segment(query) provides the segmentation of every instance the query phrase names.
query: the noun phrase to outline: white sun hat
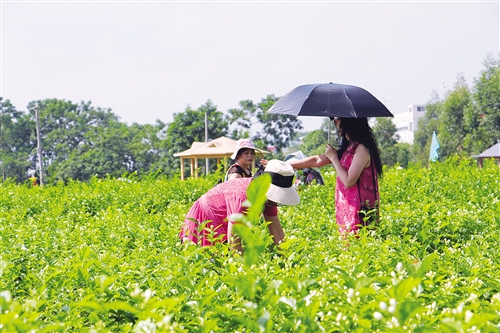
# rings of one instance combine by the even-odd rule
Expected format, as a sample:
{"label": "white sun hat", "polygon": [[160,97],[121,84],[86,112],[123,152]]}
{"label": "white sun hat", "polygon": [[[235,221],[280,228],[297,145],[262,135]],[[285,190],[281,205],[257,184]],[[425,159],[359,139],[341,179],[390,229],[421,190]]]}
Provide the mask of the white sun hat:
{"label": "white sun hat", "polygon": [[264,152],[261,150],[255,147],[254,143],[253,142],[250,138],[245,138],[247,139],[240,139],[237,141],[235,150],[231,156],[231,159],[236,159],[236,157],[241,149],[253,149],[256,153],[258,152],[263,154]]}
{"label": "white sun hat", "polygon": [[270,174],[272,181],[270,187],[267,192],[267,199],[277,203],[292,206],[300,203],[300,198],[296,190],[294,183],[294,177],[295,175],[293,167],[288,163],[275,159],[268,161],[268,162],[263,173]]}

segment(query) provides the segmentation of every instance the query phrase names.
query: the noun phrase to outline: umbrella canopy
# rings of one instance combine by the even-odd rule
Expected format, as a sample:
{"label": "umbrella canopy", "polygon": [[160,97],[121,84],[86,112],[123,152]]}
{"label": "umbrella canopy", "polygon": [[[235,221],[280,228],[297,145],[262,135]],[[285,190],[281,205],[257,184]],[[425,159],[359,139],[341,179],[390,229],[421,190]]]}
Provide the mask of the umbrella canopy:
{"label": "umbrella canopy", "polygon": [[393,115],[380,101],[367,91],[360,87],[349,85],[330,83],[325,84],[310,84],[298,86],[278,100],[267,112],[272,113],[299,116],[322,116],[333,117],[356,118],[381,117],[393,117]]}

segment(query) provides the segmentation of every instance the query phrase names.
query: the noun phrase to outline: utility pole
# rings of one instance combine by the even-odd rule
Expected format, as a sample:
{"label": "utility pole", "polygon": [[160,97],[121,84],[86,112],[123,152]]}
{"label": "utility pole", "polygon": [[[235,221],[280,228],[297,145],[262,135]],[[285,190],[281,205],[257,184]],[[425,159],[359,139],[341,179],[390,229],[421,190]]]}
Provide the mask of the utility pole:
{"label": "utility pole", "polygon": [[40,177],[40,186],[43,186],[43,170],[42,155],[41,136],[39,122],[39,112],[38,114],[39,109],[38,106],[33,106],[35,107],[30,108],[35,111],[36,121],[37,144],[37,150],[39,167]]}
{"label": "utility pole", "polygon": [[[205,125],[205,142],[208,142],[208,114],[207,116],[208,111],[205,111],[205,119],[204,117]],[[210,174],[209,173],[209,160],[210,159],[206,158],[206,175]]]}

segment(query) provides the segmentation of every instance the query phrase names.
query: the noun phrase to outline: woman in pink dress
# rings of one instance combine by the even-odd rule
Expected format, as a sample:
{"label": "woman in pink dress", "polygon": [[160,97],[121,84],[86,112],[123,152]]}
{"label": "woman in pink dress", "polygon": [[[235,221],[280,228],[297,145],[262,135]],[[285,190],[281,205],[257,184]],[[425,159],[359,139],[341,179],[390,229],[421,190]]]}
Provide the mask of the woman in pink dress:
{"label": "woman in pink dress", "polygon": [[[339,130],[339,135],[346,138],[349,143],[340,160],[336,150],[331,145],[327,144],[325,154],[312,156],[302,160],[289,162],[296,170],[308,167],[320,167],[326,165],[333,164],[337,175],[335,196],[336,220],[339,227],[339,231],[343,234],[350,232],[355,233],[363,226],[378,221],[379,192],[378,179],[382,174],[382,166],[379,150],[375,138],[366,118],[336,118],[335,122]],[[370,214],[366,215],[370,211],[372,215],[370,219]]]}
{"label": "woman in pink dress", "polygon": [[[212,245],[213,242],[228,242],[233,248],[241,253],[242,249],[239,238],[233,233],[233,222],[228,221],[228,217],[235,213],[245,213],[242,204],[247,198],[246,191],[253,178],[239,178],[231,181],[220,183],[199,198],[190,209],[186,216],[180,235],[183,241],[190,241],[203,246]],[[273,241],[277,245],[284,239],[284,233],[278,215],[277,204],[292,205],[299,205],[300,199],[293,184],[294,170],[289,164],[278,160],[270,160],[267,164],[264,173],[271,175],[271,183],[266,195],[267,199],[263,213],[265,220],[270,223],[268,227],[270,233],[273,237]]]}

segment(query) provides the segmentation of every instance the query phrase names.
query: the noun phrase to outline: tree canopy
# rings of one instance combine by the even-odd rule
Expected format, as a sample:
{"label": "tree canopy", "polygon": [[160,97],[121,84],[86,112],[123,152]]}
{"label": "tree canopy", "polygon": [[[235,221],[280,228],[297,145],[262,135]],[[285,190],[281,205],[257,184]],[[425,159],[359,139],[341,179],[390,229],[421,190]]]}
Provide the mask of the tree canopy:
{"label": "tree canopy", "polygon": [[[205,142],[205,115],[207,120],[208,141],[224,135],[234,139],[250,137],[260,147],[275,146],[276,152],[271,158],[282,158],[286,150],[292,147],[300,149],[308,156],[323,153],[327,141],[335,145],[338,134],[328,118],[323,119],[321,129],[306,133],[300,132],[303,128],[300,117],[266,113],[279,98],[271,94],[258,101],[242,100],[238,107],[222,112],[210,100],[196,109],[189,106],[181,112],[174,113],[174,119],[170,124],[157,120],[155,124],[125,124],[111,109],[92,106],[91,101],[76,103],[67,100],[51,99],[33,101],[28,104],[27,111],[20,111],[7,99],[0,97],[0,167],[3,181],[10,179],[16,182],[27,181],[29,170],[36,170],[38,158],[34,106],[38,108],[44,168],[44,176],[52,182],[74,179],[85,181],[94,176],[103,177],[117,177],[132,173],[139,175],[162,174],[172,177],[180,171],[179,162],[172,154],[189,149],[194,141]],[[440,144],[439,159],[443,160],[453,155],[468,156],[480,153],[500,140],[500,60],[488,55],[484,63],[484,69],[469,87],[462,74],[458,74],[455,86],[442,98],[434,91],[426,105],[426,115],[420,121],[414,136],[414,145],[399,143],[395,127],[389,118],[377,118],[373,130],[380,147],[383,163],[388,166],[397,165],[405,166],[412,162],[427,164],[432,133],[436,132]]]}

